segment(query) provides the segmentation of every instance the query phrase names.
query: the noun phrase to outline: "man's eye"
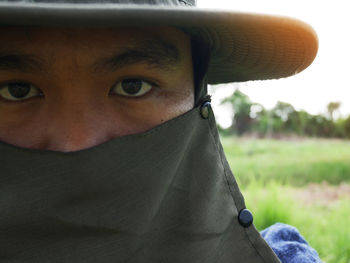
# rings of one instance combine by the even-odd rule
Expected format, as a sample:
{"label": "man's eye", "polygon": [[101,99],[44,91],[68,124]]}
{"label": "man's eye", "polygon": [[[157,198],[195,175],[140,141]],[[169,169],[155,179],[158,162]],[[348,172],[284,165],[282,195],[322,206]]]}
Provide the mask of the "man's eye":
{"label": "man's eye", "polygon": [[121,81],[114,85],[111,91],[112,93],[117,94],[123,96],[134,97],[138,97],[143,95],[149,92],[155,85],[152,83],[150,83],[141,79],[126,79]]}
{"label": "man's eye", "polygon": [[6,100],[15,101],[21,101],[34,97],[38,96],[42,96],[42,92],[37,88],[31,84],[27,83],[23,83],[18,82],[14,83],[11,83],[0,86],[0,97],[1,97]]}

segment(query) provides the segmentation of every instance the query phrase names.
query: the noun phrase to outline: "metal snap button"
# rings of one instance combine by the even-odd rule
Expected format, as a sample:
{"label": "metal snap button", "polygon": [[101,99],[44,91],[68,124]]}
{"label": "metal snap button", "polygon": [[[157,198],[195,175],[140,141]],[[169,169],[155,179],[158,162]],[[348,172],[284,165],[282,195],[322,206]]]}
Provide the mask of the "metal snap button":
{"label": "metal snap button", "polygon": [[246,228],[253,224],[253,216],[251,212],[247,209],[242,209],[239,213],[238,218],[239,224]]}
{"label": "metal snap button", "polygon": [[210,101],[207,101],[203,103],[200,110],[200,113],[203,119],[208,119],[209,117],[209,116],[211,105]]}

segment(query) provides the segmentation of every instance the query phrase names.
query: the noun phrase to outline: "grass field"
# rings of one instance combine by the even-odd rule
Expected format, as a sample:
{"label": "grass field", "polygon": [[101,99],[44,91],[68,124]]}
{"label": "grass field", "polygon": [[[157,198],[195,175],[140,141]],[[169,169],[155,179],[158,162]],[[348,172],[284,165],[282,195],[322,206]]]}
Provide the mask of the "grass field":
{"label": "grass field", "polygon": [[228,160],[245,197],[247,206],[254,213],[254,223],[259,231],[277,222],[281,222],[296,226],[312,247],[316,249],[323,261],[329,263],[350,263],[350,141],[316,139],[294,140],[242,139],[223,137],[222,141]]}

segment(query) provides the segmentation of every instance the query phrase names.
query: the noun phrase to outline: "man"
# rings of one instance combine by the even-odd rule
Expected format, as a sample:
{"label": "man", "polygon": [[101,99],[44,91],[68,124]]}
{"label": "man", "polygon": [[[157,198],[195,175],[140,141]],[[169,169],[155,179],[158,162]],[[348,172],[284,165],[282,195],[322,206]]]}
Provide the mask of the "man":
{"label": "man", "polygon": [[[0,51],[0,140],[1,247],[0,256],[2,262],[206,262],[280,262],[277,256],[254,227],[251,213],[245,207],[244,201],[226,160],[220,144],[206,87],[207,83],[216,83],[286,77],[307,68],[316,55],[317,39],[311,28],[295,20],[265,16],[197,10],[192,1],[174,0],[170,1],[110,1],[116,3],[83,3],[25,2],[1,2],[0,9],[1,36]],[[300,247],[296,244],[283,262],[318,262],[310,247],[300,256]]]}

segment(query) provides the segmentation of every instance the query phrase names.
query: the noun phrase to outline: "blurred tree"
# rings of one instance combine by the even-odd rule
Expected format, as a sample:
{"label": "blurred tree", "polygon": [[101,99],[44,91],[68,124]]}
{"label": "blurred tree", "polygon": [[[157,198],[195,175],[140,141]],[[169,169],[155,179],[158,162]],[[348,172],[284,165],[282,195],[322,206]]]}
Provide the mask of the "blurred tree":
{"label": "blurred tree", "polygon": [[294,124],[291,120],[291,116],[295,111],[294,107],[290,104],[285,102],[278,101],[274,108],[272,109],[273,123],[273,128],[274,132],[282,133],[285,132],[294,132],[295,130]]}
{"label": "blurred tree", "polygon": [[327,106],[328,115],[312,115],[305,111],[297,111],[291,104],[284,102],[278,102],[273,109],[267,110],[260,104],[251,102],[250,98],[237,88],[232,95],[222,100],[222,104],[227,103],[231,106],[234,114],[232,118],[232,124],[230,128],[225,130],[221,128],[220,132],[225,134],[232,133],[240,135],[248,132],[261,137],[266,137],[279,136],[283,134],[296,134],[301,136],[350,138],[350,115],[347,119],[341,118],[334,119],[334,113],[340,108],[341,102],[330,102]]}
{"label": "blurred tree", "polygon": [[260,104],[255,103],[251,107],[250,117],[253,119],[251,127],[251,131],[256,133],[260,137],[264,137],[269,134],[270,130],[270,111],[268,111]]}
{"label": "blurred tree", "polygon": [[345,131],[345,125],[346,119],[342,118],[339,118],[335,120],[334,123],[335,126],[334,137],[343,138],[347,137],[346,136]]}
{"label": "blurred tree", "polygon": [[298,134],[296,135],[305,136],[306,134],[306,128],[310,119],[310,115],[305,111],[294,111],[289,114],[288,120],[286,124],[286,129],[290,132]]}
{"label": "blurred tree", "polygon": [[328,113],[329,113],[331,121],[332,120],[334,120],[334,112],[338,110],[340,108],[341,104],[340,102],[330,102],[327,106]]}
{"label": "blurred tree", "polygon": [[350,139],[350,115],[345,119],[344,124],[344,133],[345,137]]}
{"label": "blurred tree", "polygon": [[232,127],[232,131],[240,135],[249,130],[252,123],[252,119],[250,115],[252,105],[253,105],[248,96],[241,92],[240,92],[238,88],[231,96],[226,98],[221,102],[222,104],[227,103],[231,105],[234,114],[231,129]]}
{"label": "blurred tree", "polygon": [[285,102],[278,101],[276,105],[273,109],[274,112],[276,116],[277,116],[284,122],[288,121],[290,114],[291,114],[295,111],[294,107],[290,104]]}
{"label": "blurred tree", "polygon": [[317,129],[316,136],[321,137],[334,137],[335,133],[335,126],[333,120],[331,120],[321,115],[314,115],[313,117],[316,121],[316,127]]}

